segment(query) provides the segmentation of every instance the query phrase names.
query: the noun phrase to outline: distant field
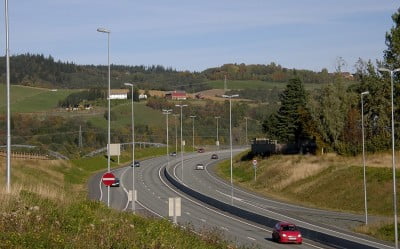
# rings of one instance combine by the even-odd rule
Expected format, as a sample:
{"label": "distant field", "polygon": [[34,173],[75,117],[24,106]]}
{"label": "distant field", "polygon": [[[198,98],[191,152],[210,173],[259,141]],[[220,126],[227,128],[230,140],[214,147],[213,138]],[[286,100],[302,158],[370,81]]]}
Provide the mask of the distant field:
{"label": "distant field", "polygon": [[[70,94],[80,90],[60,89],[54,92],[49,89],[28,87],[24,86],[11,85],[10,93],[11,93],[10,101],[11,107],[11,112],[15,113],[22,112],[39,112],[48,111],[52,109],[57,107],[58,101],[63,99]],[[0,96],[3,101],[0,102],[0,112],[5,114],[6,108],[6,87],[4,84],[0,84]]]}
{"label": "distant field", "polygon": [[[287,84],[285,83],[269,82],[257,80],[237,80],[229,81],[228,79],[227,84],[227,88],[230,89],[272,89],[275,87],[279,89],[283,89],[285,88]],[[217,80],[215,81],[208,81],[207,83],[210,87],[218,89],[223,89],[224,87],[224,81],[222,80]],[[322,86],[321,84],[314,84],[308,83],[310,84],[304,84],[305,88],[308,90],[318,88]]]}
{"label": "distant field", "polygon": [[[134,111],[135,125],[155,125],[164,124],[165,120],[161,112],[157,111],[146,106],[144,101],[139,103],[135,102],[134,107]],[[131,124],[131,101],[126,103],[112,108],[112,111],[116,113],[117,116],[116,121],[111,121],[111,127],[116,129],[124,127]],[[100,115],[88,118],[89,121],[92,121],[95,126],[102,127],[107,127],[107,120],[103,117],[104,113],[101,113]]]}

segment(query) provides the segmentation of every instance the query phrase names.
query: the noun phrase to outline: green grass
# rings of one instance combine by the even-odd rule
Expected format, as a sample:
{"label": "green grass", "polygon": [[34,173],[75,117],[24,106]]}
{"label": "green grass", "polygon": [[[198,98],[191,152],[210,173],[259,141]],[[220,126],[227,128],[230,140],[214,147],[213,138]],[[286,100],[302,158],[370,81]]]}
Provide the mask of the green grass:
{"label": "green grass", "polygon": [[[146,106],[145,102],[136,103],[135,101],[134,105],[134,109],[135,125],[142,125],[157,126],[165,122],[165,118],[161,112]],[[116,120],[111,120],[111,125],[113,129],[118,129],[126,127],[131,125],[131,104],[132,103],[128,102],[123,104],[115,106],[111,108],[112,112],[116,113]],[[100,113],[99,115],[89,117],[88,120],[92,122],[95,126],[100,127],[107,127],[107,120],[103,117],[104,113]]]}
{"label": "green grass", "polygon": [[[249,160],[240,161],[243,155],[239,155],[234,158],[233,176],[235,183],[266,196],[280,199],[290,202],[312,207],[362,214],[364,214],[363,170],[360,158],[312,156],[273,156],[267,159],[258,159],[257,181],[254,181],[254,171]],[[368,211],[369,215],[381,216],[383,221],[391,218],[393,213],[392,184],[392,168],[380,165],[374,167],[367,167],[366,174],[368,194]],[[354,228],[359,232],[365,233],[380,239],[389,240],[394,240],[393,225],[379,222],[379,224],[371,224],[366,228]],[[226,179],[230,179],[230,164],[228,160],[219,164],[217,168],[217,173]],[[400,181],[399,171],[395,178]],[[397,191],[400,192],[400,186],[397,186]],[[296,175],[301,175],[301,177],[292,177]],[[400,205],[400,199],[396,205]]]}
{"label": "green grass", "polygon": [[[235,248],[222,240],[221,232],[213,229],[203,232],[201,236],[194,234],[190,229],[190,224],[185,228],[176,227],[165,219],[154,219],[142,217],[125,212],[121,212],[108,208],[101,202],[87,200],[86,181],[90,175],[106,168],[106,159],[102,155],[97,157],[77,160],[68,162],[58,161],[45,161],[13,160],[12,192],[8,194],[4,189],[0,189],[0,248],[109,248],[138,248],[159,249],[168,248],[185,249],[189,248],[200,249]],[[164,154],[166,148],[147,148],[137,150],[135,154],[138,159]],[[130,151],[124,151],[121,157],[121,162],[130,161]],[[0,184],[4,187],[4,171],[0,171]],[[4,162],[0,160],[0,166],[4,168]],[[111,166],[117,166],[114,162]]]}
{"label": "green grass", "polygon": [[[53,109],[57,108],[58,101],[63,99],[70,94],[80,90],[59,89],[55,92],[49,90],[51,89],[45,89],[28,87],[16,85],[11,85],[10,94],[10,104],[12,113],[29,112],[42,112],[49,111]],[[1,99],[6,99],[6,88],[5,84],[0,84],[0,93]],[[0,112],[4,113],[6,109],[6,102],[2,101],[0,104]]]}
{"label": "green grass", "polygon": [[[227,88],[230,89],[272,89],[275,87],[279,89],[285,89],[287,84],[288,83],[269,82],[257,80],[235,80],[231,81],[227,81]],[[224,89],[224,81],[222,80],[217,80],[213,81],[208,81],[207,84],[211,87],[217,89]],[[319,88],[323,85],[319,84],[315,84],[307,83],[309,84],[304,84],[305,88],[308,90]]]}

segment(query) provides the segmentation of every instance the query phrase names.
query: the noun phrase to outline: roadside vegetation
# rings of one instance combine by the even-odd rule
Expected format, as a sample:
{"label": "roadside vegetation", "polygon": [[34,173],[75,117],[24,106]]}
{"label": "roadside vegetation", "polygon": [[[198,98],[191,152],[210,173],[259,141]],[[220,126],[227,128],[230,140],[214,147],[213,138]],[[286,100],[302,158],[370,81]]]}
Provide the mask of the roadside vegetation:
{"label": "roadside vegetation", "polygon": [[[12,169],[12,192],[8,194],[3,186],[0,191],[0,248],[142,248],[179,248],[183,249],[192,248],[235,248],[222,240],[221,232],[211,231],[205,231],[201,235],[197,235],[188,228],[184,229],[175,226],[167,220],[148,218],[108,209],[105,205],[97,201],[87,200],[86,181],[90,175],[100,170],[104,170],[106,163],[105,157],[99,157],[69,161],[47,161],[13,160]],[[152,149],[137,150],[136,154],[138,158],[165,153],[165,149]],[[4,171],[0,171],[0,185],[5,186]],[[121,162],[129,160],[129,150],[121,158]],[[4,160],[0,160],[0,167],[5,169]]]}
{"label": "roadside vegetation", "polygon": [[[364,214],[363,168],[361,156],[347,157],[336,155],[332,153],[316,156],[308,155],[275,155],[266,159],[258,158],[257,178],[254,182],[254,171],[251,160],[246,159],[247,152],[237,156],[234,161],[233,176],[235,183],[265,196],[305,206],[320,208],[339,211]],[[367,233],[380,239],[394,240],[393,225],[385,222],[391,219],[393,212],[393,193],[391,159],[391,153],[378,153],[367,156],[366,171],[368,197],[368,215],[382,216],[382,222],[371,224],[367,227],[355,227],[355,231]],[[226,179],[230,179],[230,161],[224,161],[217,168],[218,175]],[[400,180],[399,173],[396,180]],[[396,157],[400,156],[398,152]]]}

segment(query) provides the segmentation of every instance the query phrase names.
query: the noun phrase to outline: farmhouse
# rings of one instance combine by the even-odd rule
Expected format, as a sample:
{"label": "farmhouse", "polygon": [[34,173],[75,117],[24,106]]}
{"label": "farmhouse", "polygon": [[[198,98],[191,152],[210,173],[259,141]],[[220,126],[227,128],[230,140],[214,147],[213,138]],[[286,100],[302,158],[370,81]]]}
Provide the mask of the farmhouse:
{"label": "farmhouse", "polygon": [[165,98],[175,100],[185,100],[187,99],[186,92],[184,91],[172,91],[174,92],[169,92],[165,94]]}
{"label": "farmhouse", "polygon": [[129,90],[127,89],[111,89],[110,92],[110,99],[127,99],[127,97]]}

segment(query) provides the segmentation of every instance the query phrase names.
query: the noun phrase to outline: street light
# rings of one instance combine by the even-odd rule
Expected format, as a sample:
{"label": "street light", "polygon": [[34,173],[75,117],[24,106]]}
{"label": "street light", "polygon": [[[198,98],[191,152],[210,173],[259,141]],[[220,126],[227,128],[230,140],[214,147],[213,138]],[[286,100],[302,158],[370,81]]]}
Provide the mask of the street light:
{"label": "street light", "polygon": [[193,153],[195,151],[194,140],[194,119],[197,117],[193,115],[191,115],[190,118],[192,118],[192,141]]}
{"label": "street light", "polygon": [[233,205],[233,160],[232,143],[232,114],[231,110],[232,102],[232,98],[240,96],[237,94],[233,95],[222,95],[222,97],[227,98],[229,98],[230,108],[230,155],[231,158],[230,163],[230,174],[231,192],[231,205]]}
{"label": "street light", "polygon": [[135,149],[135,145],[134,126],[134,109],[133,88],[133,84],[131,83],[124,83],[125,86],[130,86],[131,88],[131,94],[132,102],[131,115],[132,135],[132,196],[132,212],[135,213],[135,204],[136,200],[135,185],[135,169],[134,171],[135,165],[135,157],[134,153]]}
{"label": "street light", "polygon": [[167,145],[167,166],[169,166],[169,143],[168,126],[168,115],[171,114],[172,110],[170,109],[163,109],[163,114],[167,115],[166,116],[166,129]]}
{"label": "street light", "polygon": [[182,117],[183,117],[182,112],[183,107],[187,107],[187,105],[175,105],[176,107],[180,107],[181,111],[181,116],[180,114],[181,122],[181,153],[180,151],[181,157],[181,180],[183,184],[183,151],[182,134],[183,134]]}
{"label": "street light", "polygon": [[247,125],[248,117],[245,117],[245,129],[246,141],[246,145],[248,145],[248,135],[247,130],[248,132]]}
{"label": "street light", "polygon": [[368,224],[367,205],[367,197],[366,178],[366,173],[365,156],[365,152],[364,129],[364,111],[363,96],[369,94],[369,91],[366,91],[361,93],[361,110],[362,128],[362,144],[363,162],[363,169],[364,187],[364,194],[365,212],[365,222],[366,226]]}
{"label": "street light", "polygon": [[217,116],[215,117],[217,126],[216,127],[216,140],[217,150],[219,153],[219,143],[218,128],[218,119],[221,117]]}
{"label": "street light", "polygon": [[395,159],[394,155],[395,151],[394,152],[395,147],[394,136],[394,114],[393,93],[393,79],[394,73],[400,71],[400,68],[394,69],[395,70],[390,70],[386,68],[379,68],[378,70],[382,72],[387,72],[390,74],[391,80],[391,116],[392,136],[392,160],[393,180],[393,191],[394,219],[395,239],[395,248],[398,249],[398,240],[397,219],[397,206],[396,187],[396,178],[395,163]]}
{"label": "street light", "polygon": [[178,140],[177,135],[177,116],[179,116],[179,114],[173,114],[175,121],[175,148],[176,146],[175,153],[179,152],[177,150],[177,138]]}
{"label": "street light", "polygon": [[[104,28],[99,28],[98,27],[97,32],[106,33],[108,38],[107,47],[108,45],[108,133],[107,152],[107,169],[109,173],[110,171],[110,126],[110,81],[110,48],[110,31]],[[108,198],[107,202],[108,208],[110,205],[110,186],[108,186]]]}
{"label": "street light", "polygon": [[11,126],[10,119],[11,115],[10,110],[10,65],[9,60],[10,62],[9,47],[9,28],[8,7],[8,0],[5,0],[5,11],[6,33],[6,82],[7,88],[6,86],[7,102],[7,160],[7,172],[7,176],[6,185],[7,193],[11,193]]}

